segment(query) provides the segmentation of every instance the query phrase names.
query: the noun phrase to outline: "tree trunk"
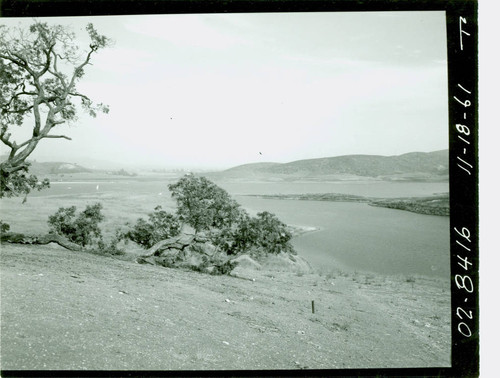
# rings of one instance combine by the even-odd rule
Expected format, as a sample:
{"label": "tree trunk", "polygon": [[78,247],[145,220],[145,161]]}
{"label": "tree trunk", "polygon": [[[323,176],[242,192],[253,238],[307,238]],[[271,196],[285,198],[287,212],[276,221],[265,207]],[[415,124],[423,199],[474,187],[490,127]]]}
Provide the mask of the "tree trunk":
{"label": "tree trunk", "polygon": [[59,235],[54,234],[36,235],[32,236],[19,233],[14,233],[8,232],[6,233],[2,233],[0,238],[2,243],[27,244],[32,244],[45,245],[53,242],[69,250],[74,251],[81,251],[83,248],[79,245],[71,242]]}

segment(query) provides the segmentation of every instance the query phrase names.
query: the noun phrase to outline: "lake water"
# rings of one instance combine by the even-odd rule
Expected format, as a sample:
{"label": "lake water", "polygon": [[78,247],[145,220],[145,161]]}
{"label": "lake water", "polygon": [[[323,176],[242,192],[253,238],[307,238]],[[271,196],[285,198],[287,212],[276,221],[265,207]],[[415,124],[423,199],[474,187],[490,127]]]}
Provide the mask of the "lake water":
{"label": "lake water", "polygon": [[[252,213],[266,210],[276,214],[284,222],[293,225],[312,226],[320,229],[293,239],[293,243],[299,254],[303,256],[315,267],[328,270],[338,268],[351,271],[371,271],[384,274],[423,275],[449,278],[450,251],[449,217],[443,217],[417,214],[405,211],[374,207],[361,203],[279,200],[245,196],[249,194],[266,194],[339,193],[377,197],[425,196],[449,191],[448,183],[371,182],[360,182],[300,183],[216,182],[227,191],[244,207]],[[162,201],[170,202],[167,186],[173,180],[158,180],[118,179],[114,181],[64,182],[59,183],[53,182],[50,189],[32,195],[36,196],[53,195],[70,195],[91,193],[124,192],[157,196],[163,194]]]}
{"label": "lake water", "polygon": [[236,196],[237,201],[247,208],[257,211],[266,210],[278,215],[281,220],[288,224],[313,226],[321,230],[295,237],[293,243],[298,253],[307,259],[313,266],[324,269],[337,268],[351,271],[355,270],[370,271],[386,274],[422,275],[448,277],[450,264],[449,245],[449,217],[442,217],[417,214],[405,211],[374,207],[360,203],[312,201],[274,200]]}

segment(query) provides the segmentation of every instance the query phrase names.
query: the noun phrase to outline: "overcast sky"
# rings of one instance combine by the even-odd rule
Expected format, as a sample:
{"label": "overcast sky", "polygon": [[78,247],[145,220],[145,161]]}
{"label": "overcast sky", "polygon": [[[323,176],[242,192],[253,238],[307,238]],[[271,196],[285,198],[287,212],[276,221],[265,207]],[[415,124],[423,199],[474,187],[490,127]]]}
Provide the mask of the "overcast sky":
{"label": "overcast sky", "polygon": [[[88,17],[43,19],[50,23],[68,24],[76,31],[82,46],[88,46],[83,28],[91,21],[99,32],[115,40],[113,47],[98,52],[78,88],[94,100],[110,105],[110,113],[100,115],[95,119],[82,115],[74,125],[58,126],[58,132],[72,137],[72,141],[56,139],[42,141],[33,157],[39,160],[54,160],[72,162],[88,162],[87,158],[118,162],[128,165],[148,165],[161,167],[226,168],[240,164],[265,161],[284,162],[310,158],[355,154],[395,155],[415,151],[425,152],[448,148],[447,62],[445,12],[371,12],[329,13],[285,13]],[[30,24],[32,20],[0,19],[3,24]]]}

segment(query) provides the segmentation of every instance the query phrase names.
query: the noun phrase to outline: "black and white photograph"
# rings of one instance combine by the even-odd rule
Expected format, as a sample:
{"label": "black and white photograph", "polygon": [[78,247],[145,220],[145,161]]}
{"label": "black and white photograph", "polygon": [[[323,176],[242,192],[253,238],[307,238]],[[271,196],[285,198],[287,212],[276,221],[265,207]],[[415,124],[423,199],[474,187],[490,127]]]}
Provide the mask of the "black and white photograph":
{"label": "black and white photograph", "polygon": [[472,199],[476,174],[474,71],[463,81],[450,68],[450,51],[466,49],[474,38],[470,14],[456,18],[457,35],[450,35],[450,18],[445,9],[336,11],[208,12],[55,16],[0,17],[1,331],[0,367],[1,371],[56,371],[271,372],[312,373],[428,369],[446,376],[454,365],[452,349],[477,338],[475,225],[449,215],[465,216],[474,203],[462,206],[453,194],[452,175],[463,177],[457,182]]}

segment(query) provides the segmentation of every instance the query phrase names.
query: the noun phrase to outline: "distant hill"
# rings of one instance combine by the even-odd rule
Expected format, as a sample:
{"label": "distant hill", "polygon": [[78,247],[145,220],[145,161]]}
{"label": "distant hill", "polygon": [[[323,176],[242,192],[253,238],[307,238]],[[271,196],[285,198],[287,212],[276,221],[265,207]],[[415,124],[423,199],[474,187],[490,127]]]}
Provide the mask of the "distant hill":
{"label": "distant hill", "polygon": [[449,172],[448,149],[427,153],[415,152],[394,156],[366,155],[350,155],[293,161],[288,163],[259,163],[242,165],[211,175],[216,178],[239,179],[288,180],[299,180],[303,179],[314,180],[353,180],[365,178],[388,180],[426,180],[433,180],[444,181],[448,179]]}
{"label": "distant hill", "polygon": [[66,174],[73,173],[92,172],[92,170],[81,166],[76,164],[61,162],[35,162],[31,161],[30,172],[40,175],[45,174]]}

